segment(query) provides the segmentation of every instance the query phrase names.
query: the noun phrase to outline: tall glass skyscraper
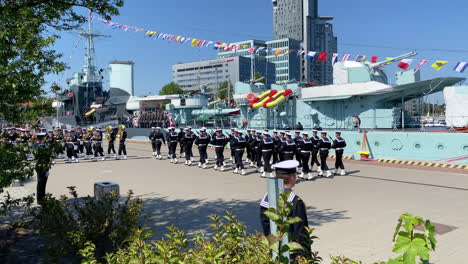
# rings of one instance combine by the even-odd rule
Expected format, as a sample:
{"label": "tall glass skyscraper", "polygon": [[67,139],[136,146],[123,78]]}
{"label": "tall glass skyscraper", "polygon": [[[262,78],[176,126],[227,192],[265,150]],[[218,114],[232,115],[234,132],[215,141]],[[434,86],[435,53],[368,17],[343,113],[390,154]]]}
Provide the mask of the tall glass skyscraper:
{"label": "tall glass skyscraper", "polygon": [[[309,51],[326,52],[330,53],[329,57],[331,58],[331,54],[337,52],[337,39],[333,34],[333,27],[328,21],[332,20],[332,17],[318,17],[318,0],[273,0],[273,34],[275,39],[291,38],[301,42],[301,47],[308,52]],[[333,81],[333,72],[330,58],[326,63],[319,61],[314,61],[308,60],[304,57],[300,63],[301,81],[306,82],[316,82],[320,84],[331,84]]]}

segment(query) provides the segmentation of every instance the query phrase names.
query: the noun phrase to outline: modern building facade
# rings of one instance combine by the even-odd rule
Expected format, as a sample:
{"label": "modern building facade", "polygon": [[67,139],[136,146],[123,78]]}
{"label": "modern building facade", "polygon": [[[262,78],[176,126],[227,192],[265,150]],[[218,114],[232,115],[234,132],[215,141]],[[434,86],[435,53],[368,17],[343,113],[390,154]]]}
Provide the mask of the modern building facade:
{"label": "modern building facade", "polygon": [[[239,56],[234,57],[222,57],[217,59],[200,61],[187,63],[174,64],[172,67],[172,77],[174,82],[178,84],[183,90],[190,91],[195,91],[200,89],[200,85],[205,85],[209,88],[216,90],[222,83],[226,81],[234,85],[237,81],[248,82],[251,80],[251,70],[252,66],[250,58]],[[275,82],[275,77],[274,64],[267,62],[265,58],[257,57],[254,64],[257,69],[253,72],[257,72],[264,76],[268,87]]]}
{"label": "modern building facade", "polygon": [[[272,83],[285,83],[291,81],[300,81],[300,73],[301,59],[296,52],[285,54],[290,50],[299,50],[301,47],[301,42],[293,39],[286,38],[272,41],[249,40],[232,43],[232,45],[240,45],[240,49],[235,51],[231,50],[220,50],[218,53],[218,58],[229,58],[239,56],[245,57],[251,60],[253,55],[255,59],[253,66],[253,72],[258,72],[267,79],[267,86]],[[267,52],[268,49],[278,50],[279,49],[283,49],[280,55],[276,56],[271,52]],[[248,51],[252,47],[257,47],[256,52],[253,54]]]}
{"label": "modern building facade", "polygon": [[[275,40],[289,38],[300,41],[302,49],[308,51],[327,52],[331,54],[337,52],[337,39],[333,34],[333,27],[328,21],[332,20],[332,17],[322,17],[318,16],[318,0],[273,0],[273,35]],[[333,83],[333,73],[330,59],[325,63],[319,61],[307,60],[304,56],[301,60],[301,81],[306,82],[316,82],[323,85]]]}

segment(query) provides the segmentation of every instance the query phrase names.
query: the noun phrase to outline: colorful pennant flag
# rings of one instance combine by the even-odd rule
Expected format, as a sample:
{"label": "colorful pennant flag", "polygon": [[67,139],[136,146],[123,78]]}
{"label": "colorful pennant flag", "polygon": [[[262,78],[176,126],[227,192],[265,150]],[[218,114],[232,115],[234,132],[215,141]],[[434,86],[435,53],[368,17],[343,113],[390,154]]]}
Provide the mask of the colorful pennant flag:
{"label": "colorful pennant flag", "polygon": [[170,42],[176,38],[176,36],[174,35],[170,37],[169,42]]}
{"label": "colorful pennant flag", "polygon": [[366,57],[367,56],[362,55],[358,55],[356,59],[356,62],[364,62]]}
{"label": "colorful pennant flag", "polygon": [[218,50],[220,48],[221,44],[220,42],[215,42],[214,47],[215,50]]}
{"label": "colorful pennant flag", "polygon": [[298,56],[301,55],[305,54],[305,51],[303,50],[299,50],[297,53]]}
{"label": "colorful pennant flag", "polygon": [[418,65],[415,69],[415,73],[420,70],[423,65],[429,61],[427,60],[420,60],[419,64]]}
{"label": "colorful pennant flag", "polygon": [[455,67],[454,70],[455,71],[461,73],[463,73],[468,66],[468,62],[458,62]]}
{"label": "colorful pennant flag", "polygon": [[208,44],[207,42],[206,47],[208,47],[214,43],[213,41],[208,41]]}
{"label": "colorful pennant flag", "polygon": [[447,61],[443,61],[439,60],[437,61],[433,64],[432,65],[433,68],[437,70],[439,70],[445,65],[449,62]]}
{"label": "colorful pennant flag", "polygon": [[201,44],[202,40],[197,40],[196,45],[197,47]]}
{"label": "colorful pennant flag", "polygon": [[328,52],[320,52],[319,57],[318,55],[317,60],[324,62],[326,62],[327,56],[328,56]]}
{"label": "colorful pennant flag", "polygon": [[348,61],[351,55],[352,54],[345,54],[342,59],[342,61]]}
{"label": "colorful pennant flag", "polygon": [[401,60],[399,64],[397,66],[402,69],[406,71],[409,67],[413,60],[414,59],[404,59],[402,60]]}
{"label": "colorful pennant flag", "polygon": [[371,59],[372,64],[373,63],[377,63],[378,59],[378,57],[376,56],[372,56]]}
{"label": "colorful pennant flag", "polygon": [[197,40],[198,39],[192,39],[191,44],[191,46],[196,46]]}
{"label": "colorful pennant flag", "polygon": [[332,59],[332,65],[334,65],[338,60],[338,55],[340,54],[334,53]]}
{"label": "colorful pennant flag", "polygon": [[274,56],[279,56],[283,50],[284,49],[278,49],[274,54]]}
{"label": "colorful pennant flag", "polygon": [[256,49],[255,45],[254,47],[249,48],[248,51],[251,55],[252,54],[255,53]]}
{"label": "colorful pennant flag", "polygon": [[317,53],[318,52],[313,51],[309,51],[311,52],[308,52],[307,57],[307,59],[313,59]]}

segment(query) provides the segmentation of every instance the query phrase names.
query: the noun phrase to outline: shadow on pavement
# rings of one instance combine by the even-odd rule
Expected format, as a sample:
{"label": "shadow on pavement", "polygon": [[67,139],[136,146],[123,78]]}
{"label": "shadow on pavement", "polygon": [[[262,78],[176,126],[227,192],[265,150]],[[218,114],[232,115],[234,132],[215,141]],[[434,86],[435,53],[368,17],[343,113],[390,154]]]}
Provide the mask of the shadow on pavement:
{"label": "shadow on pavement", "polygon": [[[220,200],[208,201],[200,199],[174,200],[170,200],[165,197],[149,198],[144,198],[148,196],[158,196],[152,193],[140,196],[144,201],[143,206],[143,210],[145,218],[145,226],[152,230],[155,234],[154,239],[162,238],[167,232],[166,227],[173,225],[189,234],[192,234],[197,231],[201,231],[210,232],[209,224],[211,224],[210,215],[217,214],[223,216],[227,210],[233,212],[238,218],[242,222],[246,225],[249,232],[261,231],[259,219],[259,209],[260,211],[259,201]],[[343,219],[350,219],[346,215],[346,211],[335,211],[331,209],[319,209],[312,206],[307,206],[309,225],[314,226],[318,226]]]}

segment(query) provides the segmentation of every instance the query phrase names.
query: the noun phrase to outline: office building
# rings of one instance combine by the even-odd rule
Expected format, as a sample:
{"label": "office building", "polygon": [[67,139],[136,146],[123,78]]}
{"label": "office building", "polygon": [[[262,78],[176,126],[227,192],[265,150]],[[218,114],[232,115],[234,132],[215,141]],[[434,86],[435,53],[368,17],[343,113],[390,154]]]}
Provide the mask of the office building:
{"label": "office building", "polygon": [[[318,0],[273,0],[273,35],[275,40],[289,38],[300,41],[302,49],[307,51],[328,52],[330,55],[337,52],[337,39],[333,34],[333,26],[328,21],[332,20],[332,17],[322,17],[318,16]],[[325,63],[319,61],[307,60],[304,56],[301,60],[301,81],[306,82],[316,82],[320,84],[331,84],[333,80],[333,73],[330,59]]]}
{"label": "office building", "polygon": [[[232,43],[232,45],[240,45],[240,49],[236,50],[228,50],[220,49],[218,53],[218,58],[227,58],[239,56],[246,57],[250,59],[254,56],[255,60],[253,72],[258,72],[268,79],[267,87],[271,83],[285,83],[291,81],[300,81],[300,73],[301,59],[296,52],[284,54],[290,50],[299,50],[301,44],[299,41],[292,39],[286,38],[272,41],[249,40]],[[282,48],[282,53],[276,57],[273,52],[267,52],[268,49],[277,50]],[[248,51],[252,47],[257,47],[256,53],[252,54]],[[263,69],[266,65],[267,69]],[[269,63],[265,63],[266,60]]]}
{"label": "office building", "polygon": [[[183,90],[190,91],[200,90],[200,85],[205,85],[209,88],[215,91],[222,83],[226,81],[234,85],[237,81],[248,82],[251,80],[251,59],[243,56],[220,58],[216,59],[185,63],[174,64],[172,67],[172,77],[174,82],[178,84]],[[275,77],[274,64],[267,62],[265,58],[259,57],[255,59],[255,71],[265,77],[267,87],[268,87],[275,82]]]}

